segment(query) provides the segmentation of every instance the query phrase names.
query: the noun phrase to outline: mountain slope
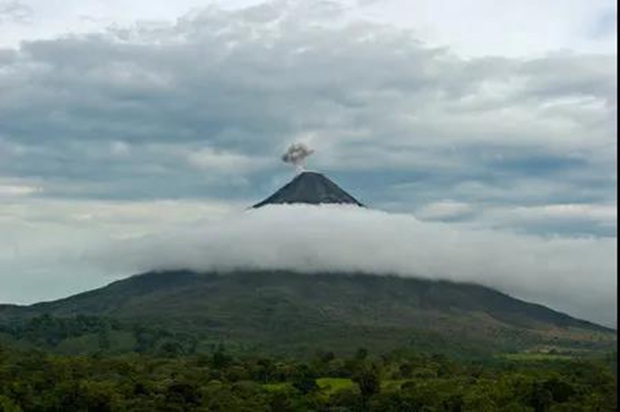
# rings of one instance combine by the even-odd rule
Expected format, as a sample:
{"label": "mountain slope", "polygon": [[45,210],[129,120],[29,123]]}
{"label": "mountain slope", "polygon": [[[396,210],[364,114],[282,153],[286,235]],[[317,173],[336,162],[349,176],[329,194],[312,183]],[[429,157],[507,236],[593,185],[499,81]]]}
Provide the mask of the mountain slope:
{"label": "mountain slope", "polygon": [[287,272],[239,272],[225,275],[184,271],[143,274],[113,283],[105,287],[57,301],[37,304],[26,307],[6,307],[0,310],[0,322],[46,314],[64,317],[78,315],[97,315],[125,321],[143,322],[170,330],[195,335],[199,340],[212,342],[224,340],[260,350],[307,352],[313,348],[343,349],[351,345],[383,350],[412,346],[423,349],[458,352],[476,349],[488,351],[520,350],[546,346],[577,349],[594,349],[615,343],[615,331],[539,306],[515,299],[494,290],[477,285],[415,279],[361,275],[325,274],[305,275]]}
{"label": "mountain slope", "polygon": [[256,208],[271,204],[292,204],[296,203],[315,204],[347,204],[363,206],[360,202],[322,174],[314,172],[304,172],[299,174],[290,182],[281,188],[268,198],[251,207]]}

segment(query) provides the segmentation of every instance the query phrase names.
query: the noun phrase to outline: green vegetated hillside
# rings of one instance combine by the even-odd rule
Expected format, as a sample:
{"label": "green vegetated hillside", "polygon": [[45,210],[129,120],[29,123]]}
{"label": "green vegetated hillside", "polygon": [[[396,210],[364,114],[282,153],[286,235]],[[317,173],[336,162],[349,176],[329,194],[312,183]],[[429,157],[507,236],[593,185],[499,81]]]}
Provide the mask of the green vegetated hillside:
{"label": "green vegetated hillside", "polygon": [[146,273],[115,282],[105,287],[60,300],[25,307],[7,306],[0,308],[0,341],[22,347],[42,347],[62,353],[86,353],[104,350],[114,353],[137,352],[207,353],[220,343],[239,353],[287,354],[301,356],[322,348],[345,354],[352,347],[365,347],[378,352],[402,348],[462,355],[492,354],[502,352],[574,354],[608,350],[616,345],[615,331],[559,313],[542,306],[521,301],[491,289],[477,285],[384,276],[245,271],[226,274],[171,271]]}

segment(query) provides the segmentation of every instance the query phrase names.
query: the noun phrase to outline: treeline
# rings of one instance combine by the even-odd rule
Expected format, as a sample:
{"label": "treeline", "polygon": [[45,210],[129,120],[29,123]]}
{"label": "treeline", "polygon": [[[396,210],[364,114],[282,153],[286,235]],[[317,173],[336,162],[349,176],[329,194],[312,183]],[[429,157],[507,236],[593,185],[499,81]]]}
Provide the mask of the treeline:
{"label": "treeline", "polygon": [[[55,316],[48,314],[42,314],[34,317],[0,321],[0,343],[19,348],[40,349],[60,354],[70,354],[89,355],[94,354],[117,355],[135,353],[159,356],[189,356],[213,352],[218,343],[223,340],[223,336],[204,327],[177,327],[174,331],[156,323],[98,316],[79,315],[71,316]],[[250,336],[227,341],[227,349],[237,355],[260,352],[275,355],[307,356],[308,348],[322,347],[330,332],[313,334],[298,345],[287,344],[280,341],[254,339]],[[438,334],[426,332],[422,335],[411,334],[407,339],[407,346],[422,351],[432,350],[446,354],[473,356],[488,352],[488,348],[459,342],[447,342],[447,338]],[[350,350],[348,341],[331,341],[333,351],[340,353]],[[364,329],[355,329],[350,332],[357,336],[364,335]],[[288,336],[293,330],[282,330],[282,336]],[[377,351],[384,351],[378,348],[373,349]]]}
{"label": "treeline", "polygon": [[615,355],[607,359],[541,360],[537,361],[494,359],[483,361],[466,361],[435,354],[419,354],[400,351],[377,357],[362,349],[344,358],[327,351],[320,352],[306,361],[255,356],[235,357],[221,345],[208,354],[190,356],[171,354],[166,356],[138,354],[115,356],[101,354],[85,356],[64,356],[38,351],[21,351],[0,346],[0,411],[308,411],[615,411],[617,406],[615,364]]}
{"label": "treeline", "polygon": [[145,353],[156,355],[190,355],[195,353],[199,340],[196,336],[134,322],[126,322],[111,318],[96,316],[79,315],[71,317],[57,317],[45,314],[36,317],[11,321],[0,325],[0,343],[11,344],[18,347],[30,347],[46,350],[83,354],[106,353],[126,353],[130,352]]}
{"label": "treeline", "polygon": [[[223,328],[205,326],[199,322],[183,321],[173,322],[173,330],[167,322],[80,315],[63,317],[44,314],[38,316],[13,319],[0,319],[0,343],[19,348],[40,349],[60,354],[75,354],[84,355],[100,353],[111,355],[134,353],[162,356],[189,356],[213,352],[218,343],[225,340],[228,349],[237,355],[259,353],[305,357],[315,349],[329,346],[332,351],[342,354],[350,350],[349,335],[365,339],[358,344],[377,352],[384,352],[403,346],[423,352],[435,352],[453,356],[463,356],[472,357],[487,356],[490,352],[501,353],[497,346],[489,342],[503,341],[503,352],[516,352],[535,346],[547,346],[544,340],[531,337],[526,340],[521,332],[508,336],[495,336],[474,341],[425,330],[403,331],[387,330],[382,332],[388,339],[376,339],[376,330],[362,326],[349,329],[342,325],[325,325],[311,334],[295,335],[296,329],[294,321],[280,331],[262,336],[246,330],[234,336]],[[558,354],[571,355],[592,354],[613,349],[616,345],[612,341],[600,343],[594,340],[587,342],[554,339],[551,345]],[[289,339],[278,339],[283,336]]]}

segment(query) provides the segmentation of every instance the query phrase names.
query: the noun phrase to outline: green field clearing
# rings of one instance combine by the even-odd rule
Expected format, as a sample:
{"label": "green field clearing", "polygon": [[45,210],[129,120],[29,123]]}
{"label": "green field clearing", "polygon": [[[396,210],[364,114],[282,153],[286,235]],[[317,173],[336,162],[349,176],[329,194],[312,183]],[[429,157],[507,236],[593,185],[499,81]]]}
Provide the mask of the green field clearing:
{"label": "green field clearing", "polygon": [[350,389],[356,386],[351,379],[345,378],[331,378],[327,377],[325,378],[320,378],[316,380],[317,384],[321,389],[327,391],[325,392],[331,393],[339,391],[345,389]]}

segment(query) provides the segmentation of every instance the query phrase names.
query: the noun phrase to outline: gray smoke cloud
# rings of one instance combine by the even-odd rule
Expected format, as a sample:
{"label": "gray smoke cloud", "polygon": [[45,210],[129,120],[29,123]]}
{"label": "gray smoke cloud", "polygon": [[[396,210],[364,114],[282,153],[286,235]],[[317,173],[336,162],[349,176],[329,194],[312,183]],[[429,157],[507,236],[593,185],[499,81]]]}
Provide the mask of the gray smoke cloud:
{"label": "gray smoke cloud", "polygon": [[285,205],[249,210],[216,222],[206,223],[201,229],[189,229],[130,241],[118,242],[99,257],[97,267],[104,267],[108,273],[138,273],[143,271],[186,268],[201,271],[229,271],[239,269],[280,269],[307,273],[326,272],[336,273],[357,272],[379,275],[391,274],[406,277],[415,277],[477,283],[500,290],[518,298],[543,304],[578,317],[612,326],[616,324],[616,246],[617,238],[577,238],[545,237],[490,230],[473,229],[444,223],[422,221],[410,215],[394,214],[339,205],[310,206],[306,205]]}
{"label": "gray smoke cloud", "polygon": [[298,171],[303,171],[305,163],[305,159],[309,156],[315,152],[303,143],[292,143],[288,148],[281,158],[283,162],[292,164],[296,167]]}

